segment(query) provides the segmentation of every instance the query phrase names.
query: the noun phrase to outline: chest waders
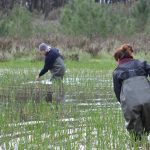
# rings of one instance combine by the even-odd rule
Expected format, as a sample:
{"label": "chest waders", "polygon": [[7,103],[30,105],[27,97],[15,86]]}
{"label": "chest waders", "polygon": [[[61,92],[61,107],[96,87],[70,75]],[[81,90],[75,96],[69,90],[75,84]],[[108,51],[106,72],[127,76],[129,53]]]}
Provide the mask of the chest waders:
{"label": "chest waders", "polygon": [[144,76],[137,76],[128,79],[124,81],[123,82],[120,96],[120,100],[122,109],[126,122],[126,127],[128,131],[135,134],[141,136],[144,132],[149,133],[150,131],[150,84],[146,77]]}

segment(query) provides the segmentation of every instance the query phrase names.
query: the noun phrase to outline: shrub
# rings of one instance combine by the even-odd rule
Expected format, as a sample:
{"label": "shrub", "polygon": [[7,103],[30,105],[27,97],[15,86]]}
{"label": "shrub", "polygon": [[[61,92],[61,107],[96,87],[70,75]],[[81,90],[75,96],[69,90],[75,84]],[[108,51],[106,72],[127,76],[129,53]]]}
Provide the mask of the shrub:
{"label": "shrub", "polygon": [[17,7],[13,7],[15,8],[9,12],[7,16],[6,15],[2,21],[0,21],[0,36],[4,36],[21,37],[29,37],[32,33],[32,21],[30,12],[25,8],[20,6],[15,6]]}
{"label": "shrub", "polygon": [[147,22],[150,12],[150,1],[144,0],[138,0],[136,4],[134,5],[133,9],[132,14],[135,19],[136,22],[135,23],[136,28],[138,31],[142,31],[145,30],[145,25],[146,27]]}
{"label": "shrub", "polygon": [[75,35],[85,35],[89,37],[98,36],[96,35],[105,37],[109,35],[127,34],[128,35],[132,34],[135,31],[134,24],[135,23],[134,18],[132,18],[126,15],[128,13],[124,12],[129,10],[128,9],[126,10],[126,6],[124,4],[106,5],[102,5],[98,4],[93,1],[89,0],[74,0],[74,1],[66,6],[62,13],[61,18],[61,23],[63,27],[63,30],[67,33]]}

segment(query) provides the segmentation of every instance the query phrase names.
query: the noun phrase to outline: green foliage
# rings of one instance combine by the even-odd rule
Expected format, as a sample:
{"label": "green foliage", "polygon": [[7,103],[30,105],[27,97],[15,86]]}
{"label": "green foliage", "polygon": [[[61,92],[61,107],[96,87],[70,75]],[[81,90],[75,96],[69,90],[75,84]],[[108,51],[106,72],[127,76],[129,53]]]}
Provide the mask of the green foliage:
{"label": "green foliage", "polygon": [[132,12],[133,17],[134,17],[136,22],[135,23],[136,26],[138,30],[143,29],[141,30],[145,29],[146,24],[147,26],[147,21],[150,14],[150,1],[144,0],[140,0],[138,1],[137,2],[137,3],[134,7],[133,11]]}
{"label": "green foliage", "polygon": [[32,20],[31,15],[27,9],[26,11],[26,8],[20,6],[16,6],[14,9],[9,12],[7,16],[6,15],[2,21],[0,21],[0,36],[5,36],[22,37],[27,37],[31,35],[32,33]]}
{"label": "green foliage", "polygon": [[150,15],[149,15],[147,20],[147,24],[145,26],[145,32],[148,34],[150,34]]}
{"label": "green foliage", "polygon": [[[112,6],[104,5],[98,5],[92,1],[88,0],[74,0],[73,3],[68,5],[64,10],[61,17],[61,22],[66,32],[71,33],[78,35],[79,34],[83,34],[88,36],[92,36],[97,35],[106,36],[109,34],[117,34],[119,29],[119,32],[122,32],[122,28],[127,28],[123,25],[125,24],[127,25],[133,22],[131,21],[133,20],[127,21],[125,15],[122,15],[122,16],[118,13],[116,12],[112,13],[113,9],[113,7]],[[130,29],[133,30],[132,26]],[[129,33],[131,32],[130,30]]]}
{"label": "green foliage", "polygon": [[8,34],[8,30],[6,26],[6,19],[4,20],[0,20],[0,36],[4,36]]}
{"label": "green foliage", "polygon": [[[0,78],[0,83],[1,87],[0,94],[1,101],[0,108],[0,125],[1,139],[0,148],[11,149],[24,149],[35,150],[40,149],[44,150],[51,149],[63,149],[70,150],[72,149],[77,150],[82,148],[85,149],[113,150],[115,149],[120,150],[133,149],[137,150],[140,144],[144,150],[148,144],[145,136],[139,143],[138,141],[134,142],[134,139],[129,137],[125,129],[123,116],[120,107],[115,101],[112,84],[112,69],[115,67],[108,65],[110,59],[97,60],[93,61],[87,59],[83,62],[68,62],[66,63],[68,70],[64,79],[64,90],[66,94],[66,102],[59,101],[59,103],[54,101],[50,104],[45,102],[44,94],[39,101],[32,99],[36,92],[37,96],[49,91],[51,89],[51,85],[40,84],[32,84],[29,82],[34,81],[34,77],[42,65],[40,67],[40,62],[36,62],[32,63],[26,60],[22,61],[18,60],[11,62],[5,62],[1,63],[4,69],[1,73]],[[54,97],[57,90],[54,86],[53,95]],[[49,79],[48,73],[43,79]],[[30,96],[31,92],[34,95]]]}
{"label": "green foliage", "polygon": [[[60,17],[60,24],[57,22],[48,21],[41,24],[35,20],[34,21],[34,29],[32,25],[33,22],[31,14],[27,9],[21,6],[16,6],[8,12],[7,16],[0,15],[2,19],[0,21],[0,36],[23,37],[29,37],[32,33],[32,35],[43,34],[52,33],[50,32],[56,33],[60,32],[60,28],[62,29],[63,33],[77,36],[81,35],[86,36],[91,38],[99,36],[97,37],[120,36],[130,36],[138,32],[143,32],[150,33],[150,1],[146,0],[140,0],[136,1],[131,4],[116,3],[108,5],[109,4],[104,4],[100,5],[93,0],[72,0],[63,8]],[[55,16],[56,12],[53,15]],[[41,20],[38,21],[42,22]]]}
{"label": "green foliage", "polygon": [[61,23],[63,27],[63,30],[67,33],[75,35],[85,35],[90,37],[97,36],[105,36],[103,37],[114,35],[124,35],[128,36],[137,32],[137,31],[141,31],[145,30],[145,25],[146,27],[148,17],[150,13],[150,2],[146,0],[139,0],[138,2],[134,3],[131,5],[118,4],[110,5],[102,5],[98,4],[91,0],[74,0],[74,1],[66,6],[62,13],[61,18]]}

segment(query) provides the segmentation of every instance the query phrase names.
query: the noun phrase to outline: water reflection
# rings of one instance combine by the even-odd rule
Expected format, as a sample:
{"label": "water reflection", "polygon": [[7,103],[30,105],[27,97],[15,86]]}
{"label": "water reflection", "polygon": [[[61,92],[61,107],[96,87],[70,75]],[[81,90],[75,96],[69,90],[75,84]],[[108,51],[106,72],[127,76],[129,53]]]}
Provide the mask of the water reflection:
{"label": "water reflection", "polygon": [[[53,83],[48,80],[43,80],[38,83],[40,88],[35,88],[36,82],[29,81],[15,87],[15,86],[8,87],[0,91],[0,96],[1,100],[0,109],[11,108],[11,110],[16,111],[19,116],[19,122],[7,124],[8,128],[12,129],[18,127],[22,131],[13,131],[13,133],[4,134],[0,133],[0,140],[7,138],[9,142],[7,144],[4,140],[0,145],[0,150],[5,150],[9,148],[13,148],[15,150],[19,150],[19,143],[23,141],[27,143],[31,142],[34,137],[34,126],[38,125],[40,127],[45,126],[48,124],[47,120],[41,120],[40,115],[40,110],[38,110],[38,106],[45,101],[49,103],[44,103],[44,109],[46,104],[49,108],[47,111],[55,114],[56,121],[63,124],[67,123],[68,128],[60,131],[55,131],[56,138],[59,138],[59,136],[64,134],[68,134],[70,140],[74,140],[79,137],[78,133],[82,131],[81,138],[81,143],[77,146],[82,149],[86,149],[85,143],[86,131],[86,125],[85,123],[86,119],[91,119],[85,117],[86,113],[94,111],[98,108],[108,108],[112,107],[118,111],[119,105],[114,101],[114,97],[111,90],[112,86],[112,81],[110,80],[96,79],[92,77],[87,79],[76,77],[77,78],[70,77],[65,79],[63,83]],[[49,149],[61,149],[58,143],[49,143]],[[44,140],[54,135],[48,133],[41,133],[40,138]],[[92,133],[93,137],[97,135],[97,130],[93,129]],[[32,145],[30,149],[34,149],[38,148],[37,145]],[[73,112],[78,113],[76,117]],[[65,144],[67,139],[63,138]],[[74,127],[74,124],[77,124],[77,127]],[[12,118],[12,122],[14,122],[13,117]]]}

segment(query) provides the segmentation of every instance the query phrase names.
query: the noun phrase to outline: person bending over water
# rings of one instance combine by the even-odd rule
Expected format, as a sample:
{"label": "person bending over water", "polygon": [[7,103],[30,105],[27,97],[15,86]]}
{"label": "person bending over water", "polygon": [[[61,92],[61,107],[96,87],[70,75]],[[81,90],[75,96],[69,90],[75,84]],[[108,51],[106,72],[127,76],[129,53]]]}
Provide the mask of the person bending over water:
{"label": "person bending over water", "polygon": [[142,62],[133,58],[133,50],[131,46],[127,44],[125,44],[118,48],[114,54],[114,57],[118,64],[117,68],[114,70],[113,75],[114,92],[121,106],[124,116],[126,123],[126,127],[129,132],[135,138],[135,142],[137,140],[141,140],[142,135],[146,133],[148,135],[150,131],[150,84],[147,78],[150,74],[150,65],[145,61]]}
{"label": "person bending over water", "polygon": [[[58,91],[56,93],[56,101],[60,101],[62,98],[64,93],[63,92],[63,78],[65,74],[65,66],[64,61],[62,57],[59,52],[59,49],[55,48],[51,48],[50,46],[45,43],[41,43],[39,46],[38,52],[39,51],[43,56],[44,54],[45,59],[45,63],[43,68],[40,72],[36,77],[36,81],[39,81],[40,77],[44,75],[46,72],[50,71],[52,75],[51,79],[49,79],[55,83],[52,85],[58,88],[54,90]],[[57,93],[58,92],[60,93]]]}

